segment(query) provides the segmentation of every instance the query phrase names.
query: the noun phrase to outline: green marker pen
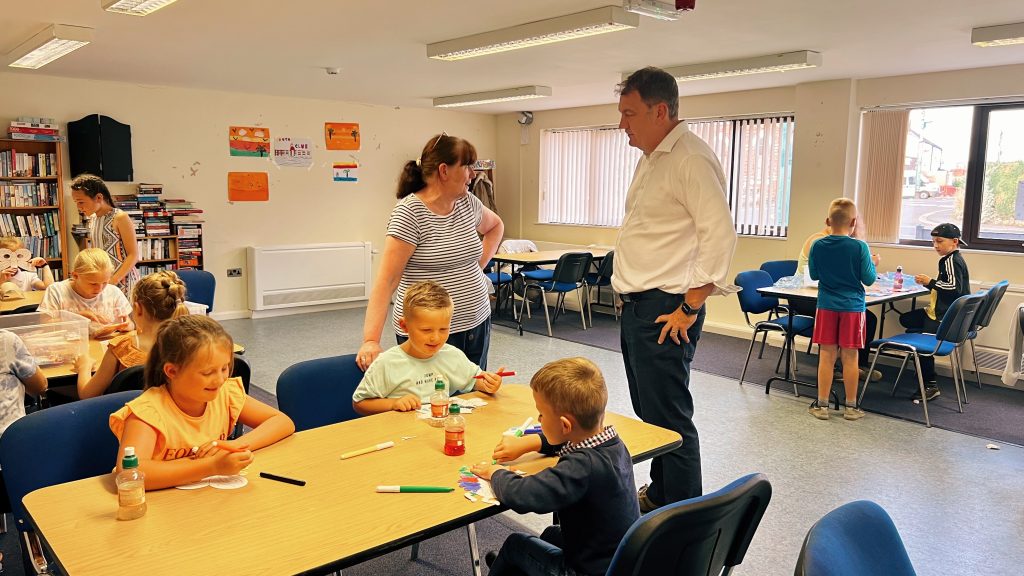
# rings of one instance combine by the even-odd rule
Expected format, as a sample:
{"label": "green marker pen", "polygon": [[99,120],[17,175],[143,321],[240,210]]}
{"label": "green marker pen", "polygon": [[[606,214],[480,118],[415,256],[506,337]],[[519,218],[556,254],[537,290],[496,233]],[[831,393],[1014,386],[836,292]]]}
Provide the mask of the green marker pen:
{"label": "green marker pen", "polygon": [[455,488],[439,486],[422,486],[400,485],[381,485],[376,487],[376,492],[381,493],[445,493],[454,491]]}

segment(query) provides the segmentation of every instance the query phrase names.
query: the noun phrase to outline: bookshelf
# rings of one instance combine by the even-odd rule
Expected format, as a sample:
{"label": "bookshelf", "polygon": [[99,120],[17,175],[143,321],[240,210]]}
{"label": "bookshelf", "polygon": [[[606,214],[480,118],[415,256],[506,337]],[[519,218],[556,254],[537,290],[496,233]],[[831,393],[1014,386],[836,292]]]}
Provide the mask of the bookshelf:
{"label": "bookshelf", "polygon": [[33,255],[47,258],[56,281],[66,277],[69,263],[65,258],[65,243],[64,239],[65,221],[62,168],[63,156],[60,142],[55,140],[30,140],[10,138],[0,138],[0,236],[18,236]]}
{"label": "bookshelf", "polygon": [[138,184],[138,195],[115,195],[113,199],[116,207],[126,212],[135,225],[140,260],[137,265],[142,276],[164,269],[203,269],[203,259],[201,210],[194,207],[190,201],[177,198],[164,198],[162,184]]}

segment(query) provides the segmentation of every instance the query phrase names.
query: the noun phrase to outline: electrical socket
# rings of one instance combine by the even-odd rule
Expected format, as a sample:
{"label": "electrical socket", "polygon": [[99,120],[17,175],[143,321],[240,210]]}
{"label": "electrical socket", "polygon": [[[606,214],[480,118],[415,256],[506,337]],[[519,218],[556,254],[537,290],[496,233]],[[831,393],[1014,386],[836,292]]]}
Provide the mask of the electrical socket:
{"label": "electrical socket", "polygon": [[229,268],[231,269],[227,269],[227,277],[241,277],[242,275],[242,269],[240,268]]}

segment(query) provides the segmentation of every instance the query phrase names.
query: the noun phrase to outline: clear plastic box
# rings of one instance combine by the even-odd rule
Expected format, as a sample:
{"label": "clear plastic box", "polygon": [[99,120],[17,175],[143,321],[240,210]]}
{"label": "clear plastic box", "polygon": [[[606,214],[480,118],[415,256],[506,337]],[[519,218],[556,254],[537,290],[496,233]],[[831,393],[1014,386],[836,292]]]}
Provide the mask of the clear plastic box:
{"label": "clear plastic box", "polygon": [[19,336],[40,367],[72,363],[80,355],[89,353],[89,320],[77,314],[63,310],[55,313],[38,312],[0,316],[0,329],[7,330]]}

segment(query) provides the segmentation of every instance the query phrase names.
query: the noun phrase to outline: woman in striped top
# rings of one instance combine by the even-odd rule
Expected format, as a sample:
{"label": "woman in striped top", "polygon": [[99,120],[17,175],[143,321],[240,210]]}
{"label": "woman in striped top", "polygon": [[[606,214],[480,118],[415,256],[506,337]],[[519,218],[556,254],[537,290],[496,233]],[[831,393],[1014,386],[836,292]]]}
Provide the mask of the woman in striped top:
{"label": "woman in striped top", "polygon": [[390,296],[398,289],[391,322],[401,344],[407,337],[399,325],[405,291],[408,286],[423,280],[435,280],[448,291],[455,303],[448,343],[462,350],[470,360],[485,370],[489,341],[490,326],[489,282],[481,271],[496,251],[505,230],[501,219],[467,191],[477,151],[468,141],[443,133],[429,139],[418,160],[406,163],[400,178],[397,195],[399,200],[390,216],[380,269],[370,295],[363,331],[364,340],[357,355],[357,363],[364,371],[381,352],[380,340]]}

